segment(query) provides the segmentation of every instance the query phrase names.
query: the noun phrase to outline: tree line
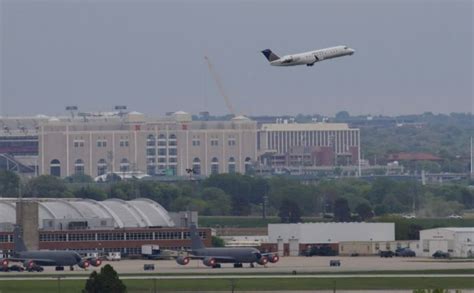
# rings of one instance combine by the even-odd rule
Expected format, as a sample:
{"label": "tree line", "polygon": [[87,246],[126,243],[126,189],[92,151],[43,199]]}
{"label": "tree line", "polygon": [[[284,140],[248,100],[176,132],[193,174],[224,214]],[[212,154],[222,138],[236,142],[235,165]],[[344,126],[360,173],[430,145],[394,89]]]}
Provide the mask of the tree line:
{"label": "tree line", "polygon": [[418,216],[433,217],[443,217],[453,214],[458,214],[465,210],[474,208],[474,190],[465,184],[423,185],[414,181],[401,181],[382,177],[372,181],[351,178],[345,179],[322,180],[311,184],[304,184],[298,181],[284,177],[272,177],[268,178],[237,174],[225,174],[213,175],[202,181],[188,181],[167,183],[151,180],[132,180],[104,183],[96,183],[88,175],[77,175],[63,179],[47,175],[24,180],[20,180],[16,174],[8,171],[0,171],[0,197],[17,197],[20,193],[25,197],[53,197],[63,198],[72,197],[102,200],[109,198],[116,198],[127,200],[143,197],[155,200],[169,211],[196,210],[202,215],[231,215],[236,216],[261,215],[264,208],[267,215],[280,216],[283,222],[294,222],[299,220],[301,216],[320,216],[333,218],[338,221],[367,220],[374,216],[391,214],[412,213],[415,209]]}

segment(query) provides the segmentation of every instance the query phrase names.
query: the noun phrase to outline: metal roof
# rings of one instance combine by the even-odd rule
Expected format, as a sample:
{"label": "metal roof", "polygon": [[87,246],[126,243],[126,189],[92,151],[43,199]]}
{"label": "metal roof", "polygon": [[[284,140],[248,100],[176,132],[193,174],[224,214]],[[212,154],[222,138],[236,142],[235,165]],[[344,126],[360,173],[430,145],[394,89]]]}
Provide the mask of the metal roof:
{"label": "metal roof", "polygon": [[[150,199],[142,198],[126,201],[119,199],[110,199],[103,201],[97,201],[89,199],[76,199],[50,198],[44,199],[34,198],[26,198],[25,201],[36,201],[40,204],[38,205],[39,221],[39,228],[42,228],[43,220],[56,219],[73,219],[78,220],[85,219],[113,219],[116,228],[146,227],[155,226],[171,227],[175,225],[168,213],[160,204]],[[17,198],[0,198],[0,223],[6,222],[15,223],[16,219],[16,212],[15,207]]]}

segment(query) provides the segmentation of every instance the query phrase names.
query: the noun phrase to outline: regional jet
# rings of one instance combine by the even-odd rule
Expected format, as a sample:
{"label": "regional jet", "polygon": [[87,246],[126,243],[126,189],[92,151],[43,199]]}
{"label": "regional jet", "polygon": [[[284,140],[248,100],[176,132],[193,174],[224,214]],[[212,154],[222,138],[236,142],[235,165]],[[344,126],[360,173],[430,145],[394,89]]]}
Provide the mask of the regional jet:
{"label": "regional jet", "polygon": [[266,265],[268,262],[275,263],[279,261],[279,255],[272,253],[261,253],[258,249],[252,248],[206,248],[201,239],[195,225],[194,224],[190,226],[190,234],[192,246],[189,256],[181,256],[176,259],[176,262],[181,265],[187,265],[191,259],[197,259],[202,260],[203,264],[206,266],[214,268],[220,268],[222,263],[233,263],[236,268],[243,266],[243,263],[249,263],[251,267],[254,267],[254,263],[261,265]]}
{"label": "regional jet", "polygon": [[14,229],[14,251],[12,257],[0,258],[0,270],[8,271],[8,266],[9,262],[21,262],[26,270],[33,271],[43,271],[42,266],[55,266],[57,270],[64,270],[64,266],[69,266],[72,271],[74,266],[77,265],[81,268],[85,269],[91,265],[96,267],[101,265],[101,260],[97,258],[82,258],[77,252],[64,250],[52,251],[44,250],[32,251],[28,251],[21,236],[22,235],[20,226],[16,225]]}
{"label": "regional jet", "polygon": [[274,53],[270,49],[266,49],[262,51],[263,55],[265,56],[272,66],[287,66],[302,65],[313,66],[314,63],[329,59],[350,55],[354,54],[355,50],[350,48],[347,46],[336,46],[328,48],[290,55],[286,55],[280,58]]}

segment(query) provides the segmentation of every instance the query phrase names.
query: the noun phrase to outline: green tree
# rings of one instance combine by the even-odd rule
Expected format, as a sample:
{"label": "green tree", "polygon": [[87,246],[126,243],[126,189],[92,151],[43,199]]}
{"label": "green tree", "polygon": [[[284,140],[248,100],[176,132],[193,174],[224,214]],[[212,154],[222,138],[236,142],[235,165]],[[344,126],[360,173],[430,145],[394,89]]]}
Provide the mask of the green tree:
{"label": "green tree", "polygon": [[360,203],[355,209],[355,210],[358,215],[360,219],[360,220],[364,221],[368,219],[371,219],[374,215],[374,213],[371,206],[367,203]]}
{"label": "green tree", "polygon": [[0,197],[17,197],[19,192],[18,188],[20,183],[20,178],[16,173],[9,171],[0,171]]}
{"label": "green tree", "polygon": [[31,197],[50,197],[54,198],[71,197],[72,195],[68,189],[64,181],[57,177],[49,175],[42,175],[32,179],[27,183],[26,188],[25,195]]}
{"label": "green tree", "polygon": [[203,214],[206,215],[229,215],[231,211],[231,197],[224,192],[224,191],[219,188],[213,187],[207,187],[202,190],[201,194],[201,198],[207,203],[207,207]]}
{"label": "green tree", "polygon": [[223,239],[217,236],[212,236],[212,247],[225,247],[225,243]]}
{"label": "green tree", "polygon": [[69,183],[90,183],[94,182],[93,178],[91,176],[84,174],[75,174],[65,178],[65,181]]}
{"label": "green tree", "polygon": [[107,197],[107,195],[105,191],[99,188],[91,186],[86,186],[75,190],[73,193],[74,197],[79,198],[84,198],[96,200],[101,201],[101,200],[105,200]]}
{"label": "green tree", "polygon": [[126,292],[126,287],[120,279],[117,273],[110,264],[108,264],[101,268],[100,273],[92,272],[89,278],[86,283],[85,287],[83,291],[85,293],[122,293]]}
{"label": "green tree", "polygon": [[343,198],[337,198],[334,204],[334,217],[335,221],[340,222],[349,222],[351,218],[351,213],[349,207],[349,205],[347,199]]}
{"label": "green tree", "polygon": [[301,210],[299,206],[296,201],[289,199],[284,199],[281,203],[281,205],[279,211],[279,216],[282,223],[296,223],[301,222]]}

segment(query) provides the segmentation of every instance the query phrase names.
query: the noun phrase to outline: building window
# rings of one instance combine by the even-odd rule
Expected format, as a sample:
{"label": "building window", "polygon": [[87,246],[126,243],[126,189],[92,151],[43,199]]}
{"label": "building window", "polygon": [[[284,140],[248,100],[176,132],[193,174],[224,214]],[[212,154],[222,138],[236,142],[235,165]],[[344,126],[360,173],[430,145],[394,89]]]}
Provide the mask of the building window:
{"label": "building window", "polygon": [[97,140],[97,147],[107,147],[107,140],[102,139],[98,139],[100,140]]}
{"label": "building window", "polygon": [[119,143],[120,147],[129,147],[129,141],[125,139],[121,140],[120,141]]}
{"label": "building window", "polygon": [[229,158],[228,167],[228,173],[235,173],[236,171],[236,163],[234,157],[230,157],[232,158]]}
{"label": "building window", "polygon": [[53,159],[50,163],[50,175],[58,177],[62,176],[61,175],[61,170],[60,161],[56,159]]}
{"label": "building window", "polygon": [[232,137],[228,139],[228,146],[235,146],[236,144],[236,139]]}
{"label": "building window", "polygon": [[176,156],[177,154],[177,149],[175,148],[171,148],[173,149],[169,149],[168,152],[170,156]]}
{"label": "building window", "polygon": [[80,175],[84,174],[84,161],[82,159],[78,159],[75,161],[74,168],[75,168],[74,171],[75,174]]}
{"label": "building window", "polygon": [[107,164],[105,159],[100,159],[97,164],[97,175],[100,176],[106,173],[107,173]]}
{"label": "building window", "polygon": [[169,136],[169,140],[168,142],[169,146],[175,146],[177,145],[176,136],[175,134],[170,134]]}
{"label": "building window", "polygon": [[169,159],[169,163],[176,163],[177,162],[177,158],[175,157],[170,157]]}
{"label": "building window", "polygon": [[252,161],[250,157],[247,157],[245,160],[245,173],[249,173],[252,169]]}
{"label": "building window", "polygon": [[158,137],[158,145],[161,146],[166,146],[166,136],[164,134],[160,134]]}
{"label": "building window", "polygon": [[201,162],[199,158],[195,158],[194,157],[192,166],[193,172],[196,175],[200,175],[201,173]]}
{"label": "building window", "polygon": [[158,155],[161,156],[166,156],[166,149],[165,148],[161,148],[159,149],[158,150]]}
{"label": "building window", "polygon": [[75,148],[84,147],[85,143],[86,142],[82,139],[75,139],[73,143],[73,144]]}
{"label": "building window", "polygon": [[213,138],[210,142],[211,142],[211,146],[218,146],[218,139]]}
{"label": "building window", "polygon": [[156,140],[154,135],[148,135],[147,140],[147,146],[155,146],[156,144]]}
{"label": "building window", "polygon": [[155,156],[156,154],[156,150],[153,148],[148,148],[146,151],[147,156]]}
{"label": "building window", "polygon": [[128,160],[129,159],[123,158],[120,163],[120,172],[128,172],[130,168],[130,164]]}
{"label": "building window", "polygon": [[160,157],[159,159],[158,157],[158,162],[161,163],[166,163],[166,158]]}
{"label": "building window", "polygon": [[198,139],[193,139],[192,142],[192,146],[200,146],[200,140]]}
{"label": "building window", "polygon": [[211,161],[211,174],[218,174],[219,172],[219,164],[218,159],[214,157]]}

